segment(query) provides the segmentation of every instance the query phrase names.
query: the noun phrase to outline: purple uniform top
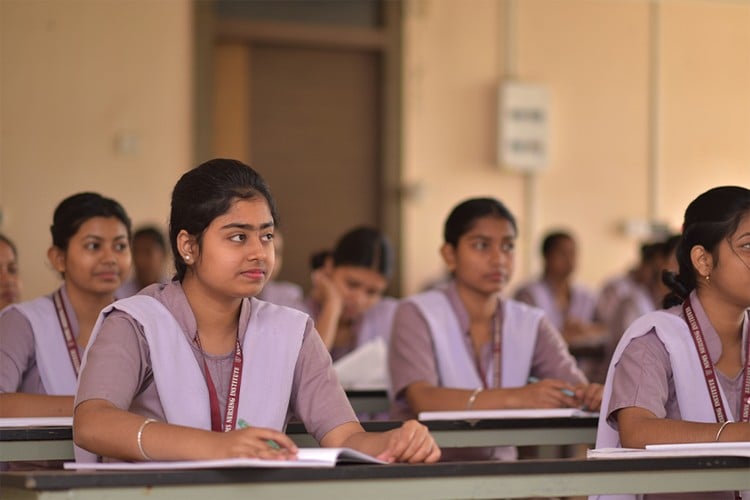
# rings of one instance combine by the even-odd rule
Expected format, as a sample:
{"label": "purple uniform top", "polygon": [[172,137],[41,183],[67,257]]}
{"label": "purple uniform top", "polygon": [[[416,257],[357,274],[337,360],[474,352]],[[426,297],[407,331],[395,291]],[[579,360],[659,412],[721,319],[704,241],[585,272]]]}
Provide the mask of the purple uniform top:
{"label": "purple uniform top", "polygon": [[[435,386],[440,386],[440,380],[435,349],[428,324],[415,304],[403,301],[396,310],[390,342],[389,357],[389,366],[392,392],[396,399],[393,410],[394,416],[401,418],[407,418],[414,415],[405,400],[405,389],[413,383],[422,381]],[[584,375],[576,366],[575,360],[569,353],[561,334],[543,317],[539,324],[536,341],[533,350],[530,375],[542,378],[557,378],[574,384],[585,383],[586,379]],[[469,315],[459,297],[454,283],[451,283],[442,290],[446,295],[463,333],[469,331]],[[492,357],[492,349],[491,340],[481,347],[482,366],[488,366]],[[467,349],[473,350],[468,332],[464,337]],[[498,319],[502,322],[502,302],[498,301]],[[503,350],[514,349],[509,345],[503,345]]]}
{"label": "purple uniform top", "polygon": [[[690,362],[670,355],[665,345],[657,335],[653,328],[646,333],[631,340],[610,370],[614,370],[611,379],[611,387],[606,388],[602,411],[609,425],[617,431],[617,422],[614,414],[620,409],[634,407],[646,409],[658,417],[677,420],[683,420],[681,405],[695,405],[699,398],[695,397],[682,402],[678,399],[672,364]],[[717,379],[731,412],[735,417],[740,414],[742,403],[741,399],[744,370],[731,377],[715,369]],[[691,298],[696,317],[704,336],[708,354],[714,363],[720,358],[722,351],[720,338],[711,324],[695,294]],[[700,499],[735,499],[732,492],[700,493]],[[673,494],[671,495],[645,495],[646,499],[696,498],[696,494]],[[681,305],[666,311],[684,320],[684,316]],[[610,392],[609,399],[605,395]],[[743,365],[745,360],[743,351]]]}
{"label": "purple uniform top", "polygon": [[542,278],[522,286],[514,295],[515,299],[543,309],[548,319],[556,329],[562,330],[566,316],[588,322],[594,321],[596,310],[596,295],[581,285],[571,285],[570,291],[571,295],[567,311],[560,310],[555,302],[550,288]]}
{"label": "purple uniform top", "polygon": [[279,281],[269,281],[264,286],[262,290],[257,297],[258,299],[279,305],[293,307],[299,309],[299,305],[304,297],[303,289],[295,283]]}
{"label": "purple uniform top", "polygon": [[[121,409],[161,420],[167,420],[154,382],[148,343],[141,325],[130,316],[122,311],[113,311],[104,321],[96,339],[90,346],[85,368],[81,374],[75,405],[90,399],[104,399]],[[330,357],[310,320],[308,319],[294,373],[287,418],[294,416],[303,421],[308,431],[318,440],[337,426],[357,420],[331,366]],[[177,321],[199,365],[203,367],[203,356],[193,342],[197,329],[196,321],[183,290],[177,281],[166,285],[153,285],[140,292],[154,298],[164,305]],[[223,421],[234,356],[234,350],[223,355],[204,355],[216,389]],[[238,328],[241,344],[252,314],[250,298],[242,302]],[[254,381],[243,380],[243,385]]]}
{"label": "purple uniform top", "polygon": [[[37,361],[34,333],[30,322],[19,310],[8,307],[0,315],[0,393],[7,393],[17,392],[39,394],[48,394],[42,381]],[[65,286],[61,287],[63,305],[67,313],[73,335],[77,339],[79,335],[79,327],[76,316],[68,298]],[[69,352],[62,350],[58,355],[65,360],[69,359]],[[52,293],[46,297],[52,302]],[[57,318],[53,318],[56,323]]]}

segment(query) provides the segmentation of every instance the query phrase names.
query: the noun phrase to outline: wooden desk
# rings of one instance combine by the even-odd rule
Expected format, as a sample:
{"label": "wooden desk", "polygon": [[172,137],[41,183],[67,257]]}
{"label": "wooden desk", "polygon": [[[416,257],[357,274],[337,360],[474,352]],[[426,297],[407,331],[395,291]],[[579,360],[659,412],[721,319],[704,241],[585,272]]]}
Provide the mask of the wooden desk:
{"label": "wooden desk", "polygon": [[112,500],[137,498],[194,500],[209,498],[304,498],[308,499],[353,498],[371,499],[394,498],[513,498],[585,495],[603,493],[691,492],[750,489],[750,457],[677,457],[639,460],[534,460],[514,462],[473,462],[420,465],[373,466],[369,465],[340,466],[328,469],[226,469],[171,471],[83,472],[68,471],[0,472],[0,495],[5,499],[107,499]]}
{"label": "wooden desk", "polygon": [[[440,447],[505,446],[585,444],[595,443],[597,418],[554,418],[552,419],[512,419],[482,420],[472,423],[465,421],[431,421],[425,422]],[[44,427],[42,428],[0,428],[0,461],[59,460],[73,460],[72,433],[70,427]],[[290,423],[286,431],[300,447],[313,447],[318,446],[317,442],[308,434],[301,423]],[[402,424],[397,421],[374,421],[361,423],[366,431],[383,432],[397,427]]]}

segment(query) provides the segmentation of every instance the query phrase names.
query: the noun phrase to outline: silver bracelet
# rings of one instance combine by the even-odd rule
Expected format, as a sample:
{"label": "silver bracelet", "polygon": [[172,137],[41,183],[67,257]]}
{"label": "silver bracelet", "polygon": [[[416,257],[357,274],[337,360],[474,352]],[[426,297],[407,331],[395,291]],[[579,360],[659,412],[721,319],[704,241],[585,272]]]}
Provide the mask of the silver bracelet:
{"label": "silver bracelet", "polygon": [[145,461],[152,461],[152,459],[145,451],[142,444],[142,438],[143,432],[146,426],[151,423],[158,422],[152,418],[146,418],[142,423],[139,428],[137,434],[137,445],[140,452],[142,456]]}
{"label": "silver bracelet", "polygon": [[480,388],[475,389],[471,394],[467,402],[466,410],[470,410],[471,409],[477,398],[477,397],[484,389],[480,387]]}
{"label": "silver bracelet", "polygon": [[726,421],[722,423],[715,437],[715,441],[718,442],[723,431],[728,424],[733,423],[730,421]]}

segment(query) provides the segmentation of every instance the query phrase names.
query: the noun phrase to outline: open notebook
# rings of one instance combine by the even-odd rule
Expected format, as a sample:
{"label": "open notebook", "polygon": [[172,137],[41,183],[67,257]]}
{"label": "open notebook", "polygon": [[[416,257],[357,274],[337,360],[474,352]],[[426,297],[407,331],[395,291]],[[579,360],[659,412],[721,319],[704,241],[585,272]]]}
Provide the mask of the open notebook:
{"label": "open notebook", "polygon": [[593,417],[598,417],[598,413],[594,413],[572,408],[560,408],[556,409],[524,409],[490,410],[450,411],[443,411],[423,412],[419,413],[418,418],[421,421],[450,420],[481,420],[504,419],[568,418],[576,417],[580,418]]}
{"label": "open notebook", "polygon": [[90,470],[167,470],[190,469],[241,468],[286,468],[309,467],[333,467],[338,463],[362,463],[385,464],[386,462],[349,448],[299,448],[296,460],[270,460],[250,458],[243,458],[191,461],[133,462],[85,463],[69,462],[64,464],[65,469]]}
{"label": "open notebook", "polygon": [[33,427],[68,427],[72,426],[72,417],[25,417],[21,418],[0,418],[0,428],[20,427],[24,427],[28,428]]}
{"label": "open notebook", "polygon": [[681,456],[743,456],[750,457],[750,442],[706,442],[704,443],[666,444],[656,445],[647,445],[645,449],[621,448],[612,448],[590,449],[587,453],[587,458],[591,459],[614,458],[618,459],[633,458],[651,458]]}

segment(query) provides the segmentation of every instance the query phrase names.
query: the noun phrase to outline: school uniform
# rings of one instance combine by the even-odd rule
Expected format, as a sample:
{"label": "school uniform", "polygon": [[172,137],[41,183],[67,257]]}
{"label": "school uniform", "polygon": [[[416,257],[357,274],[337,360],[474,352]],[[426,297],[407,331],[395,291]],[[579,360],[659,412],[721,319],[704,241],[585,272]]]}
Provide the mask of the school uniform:
{"label": "school uniform", "polygon": [[304,295],[302,287],[294,283],[279,281],[269,281],[264,286],[260,294],[256,295],[258,299],[275,304],[280,305],[297,308],[300,302],[304,300]]}
{"label": "school uniform", "polygon": [[[501,331],[500,366],[495,367],[493,341],[489,341],[482,347],[477,366],[469,333],[470,322],[468,313],[459,296],[455,283],[404,299],[396,310],[390,342],[389,357],[389,370],[393,398],[392,413],[395,418],[410,418],[415,416],[405,399],[405,389],[413,383],[422,381],[434,386],[452,388],[475,389],[479,387],[495,388],[496,373],[500,373],[500,388],[520,387],[527,383],[530,376],[559,379],[575,384],[586,383],[586,378],[577,367],[560,334],[544,316],[543,311],[513,300],[498,298],[495,321]],[[493,450],[493,458],[515,458],[515,449],[506,448],[501,451]]]}
{"label": "school uniform", "polygon": [[[114,295],[115,299],[121,299],[125,298],[130,297],[137,294],[143,287],[139,283],[135,276],[132,276],[126,281],[115,291]],[[158,281],[161,283],[166,283],[170,281],[169,277],[165,275]]]}
{"label": "school uniform", "polygon": [[206,429],[212,428],[208,381],[214,383],[221,423],[242,418],[251,426],[267,427],[282,431],[292,414],[303,421],[308,431],[318,440],[335,427],[357,420],[330,364],[330,358],[309,317],[299,311],[249,298],[243,299],[238,323],[238,341],[242,357],[238,401],[227,420],[229,392],[236,364],[236,350],[223,355],[204,354],[196,341],[197,323],[180,283],[176,282],[149,286],[134,297],[116,302],[104,311],[92,335],[82,368],[75,404],[91,399],[104,399],[121,409],[166,422]]}
{"label": "school uniform", "polygon": [[[390,297],[382,297],[377,303],[363,314],[352,326],[352,335],[350,341],[347,345],[335,346],[330,353],[333,360],[335,361],[358,348],[378,338],[382,338],[387,344],[390,336],[393,319],[398,303],[397,299]],[[316,319],[320,313],[320,305],[308,298],[298,307]]]}
{"label": "school uniform", "polygon": [[[621,446],[616,419],[614,413],[623,408],[632,407],[644,408],[660,418],[698,422],[717,422],[698,352],[681,305],[665,311],[655,311],[638,319],[628,328],[614,353],[606,380],[597,435],[597,448]],[[742,395],[745,378],[745,369],[734,377],[729,377],[719,371],[714,370],[721,400],[729,421],[740,421],[743,409]],[[713,364],[720,358],[722,348],[720,338],[711,324],[695,292],[690,294],[690,302],[703,335],[708,356]],[[733,492],[700,493],[701,499],[734,499]],[[695,498],[695,494],[677,495],[646,495],[649,500],[665,498]],[[743,346],[747,346],[749,325],[746,317],[743,327]],[[597,498],[635,498],[631,496],[603,496]],[[746,351],[743,347],[743,366],[747,366]],[[745,493],[750,499],[750,492]]]}
{"label": "school uniform", "polygon": [[596,295],[585,287],[578,284],[571,284],[570,289],[570,298],[567,310],[561,310],[555,301],[552,291],[544,278],[522,285],[515,294],[515,299],[543,309],[548,319],[557,330],[562,331],[567,317],[589,322],[595,320],[596,302]]}
{"label": "school uniform", "polygon": [[600,290],[597,297],[597,303],[595,309],[595,317],[603,322],[608,323],[614,315],[620,304],[624,300],[633,293],[635,288],[641,286],[632,277],[630,272],[623,275],[614,277],[606,281]]}
{"label": "school uniform", "polygon": [[74,345],[79,335],[79,328],[76,316],[68,297],[65,285],[52,294],[29,301],[10,305],[0,312],[0,392],[7,393],[16,392],[49,395],[75,395],[77,373],[72,357],[79,356],[77,345],[71,346],[76,352],[72,354],[68,346],[54,300],[54,295],[58,295],[61,305],[60,314],[65,316]]}

